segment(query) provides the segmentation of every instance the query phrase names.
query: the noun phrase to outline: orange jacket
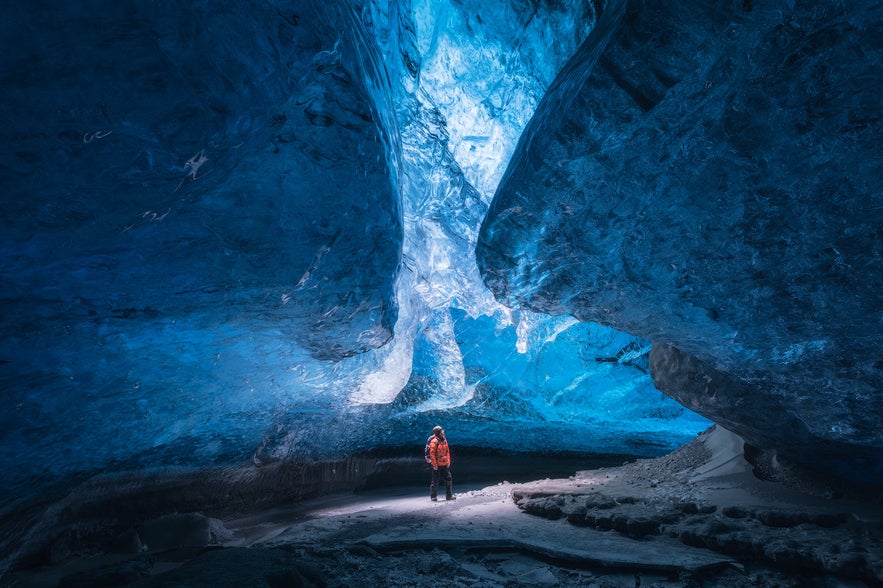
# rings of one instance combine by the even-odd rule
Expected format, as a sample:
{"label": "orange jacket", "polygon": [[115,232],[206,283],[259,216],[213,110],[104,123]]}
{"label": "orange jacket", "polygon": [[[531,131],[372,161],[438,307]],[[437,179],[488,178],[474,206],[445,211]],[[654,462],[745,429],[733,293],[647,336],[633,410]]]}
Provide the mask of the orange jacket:
{"label": "orange jacket", "polygon": [[430,442],[430,459],[433,467],[445,466],[449,466],[451,462],[449,446],[446,439],[439,439],[436,435]]}

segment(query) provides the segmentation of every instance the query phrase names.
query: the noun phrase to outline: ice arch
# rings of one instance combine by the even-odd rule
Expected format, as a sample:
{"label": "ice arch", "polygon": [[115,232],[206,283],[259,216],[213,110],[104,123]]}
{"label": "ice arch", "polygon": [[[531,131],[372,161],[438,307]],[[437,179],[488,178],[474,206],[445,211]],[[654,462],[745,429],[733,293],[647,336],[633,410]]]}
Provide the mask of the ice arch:
{"label": "ice arch", "polygon": [[486,292],[472,255],[480,223],[522,130],[557,72],[595,26],[599,3],[325,2],[286,0],[218,5],[94,1],[89,8],[28,3],[11,7],[3,24],[0,226],[0,379],[7,410],[0,411],[0,440],[4,448],[3,496],[21,498],[29,491],[98,471],[168,465],[197,466],[336,456],[380,445],[412,445],[415,432],[443,415],[461,432],[462,443],[499,447],[517,430],[525,436],[524,450],[564,449],[652,454],[677,445],[707,424],[657,392],[647,374],[647,342],[603,328],[502,306]]}

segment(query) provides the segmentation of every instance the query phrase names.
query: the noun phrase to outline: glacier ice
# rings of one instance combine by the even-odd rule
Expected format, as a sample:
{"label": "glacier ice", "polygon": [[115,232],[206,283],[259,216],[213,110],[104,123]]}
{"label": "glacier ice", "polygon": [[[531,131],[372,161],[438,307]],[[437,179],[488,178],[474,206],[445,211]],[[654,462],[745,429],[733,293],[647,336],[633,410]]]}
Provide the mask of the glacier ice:
{"label": "glacier ice", "polygon": [[553,80],[596,25],[599,2],[350,1],[330,3],[303,0],[251,1],[213,6],[98,1],[92,9],[31,3],[12,6],[1,26],[4,118],[0,163],[2,233],[0,379],[8,408],[0,417],[0,438],[9,474],[0,485],[4,493],[95,471],[173,465],[231,464],[328,457],[385,446],[412,446],[439,419],[462,445],[505,447],[517,433],[525,451],[567,450],[651,455],[676,447],[709,423],[656,391],[649,373],[648,341],[565,315],[509,309],[487,291],[473,254],[479,228],[524,129]]}
{"label": "glacier ice", "polygon": [[2,441],[22,471],[51,479],[65,472],[87,471],[178,443],[203,461],[240,453],[262,435],[275,410],[289,395],[327,389],[335,361],[384,345],[391,337],[397,313],[394,286],[401,258],[402,227],[398,172],[400,148],[391,105],[391,84],[378,49],[355,12],[319,2],[248,3],[219,7],[169,3],[93,2],[91,8],[30,3],[11,7],[3,24],[3,141],[0,164],[2,190],[2,345],[4,396],[10,407],[2,416]]}
{"label": "glacier ice", "polygon": [[737,3],[701,8],[693,2],[610,2],[592,35],[553,83],[523,135],[482,226],[476,253],[486,283],[507,305],[597,321],[653,340],[651,366],[657,386],[698,412],[730,426],[749,441],[823,467],[838,467],[863,480],[878,480],[883,463],[880,344],[883,232],[879,138],[883,109],[878,90],[883,60],[879,6],[838,2]]}

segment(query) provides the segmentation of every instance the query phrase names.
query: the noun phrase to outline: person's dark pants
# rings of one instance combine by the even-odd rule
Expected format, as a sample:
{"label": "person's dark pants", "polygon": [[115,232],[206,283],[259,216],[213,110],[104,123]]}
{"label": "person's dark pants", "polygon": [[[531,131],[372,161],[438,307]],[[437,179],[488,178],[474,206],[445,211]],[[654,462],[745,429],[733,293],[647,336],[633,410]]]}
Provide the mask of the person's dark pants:
{"label": "person's dark pants", "polygon": [[436,499],[439,480],[445,480],[446,498],[448,499],[452,499],[452,477],[450,471],[449,466],[438,466],[438,469],[432,469],[432,476],[430,488],[430,495],[431,499]]}

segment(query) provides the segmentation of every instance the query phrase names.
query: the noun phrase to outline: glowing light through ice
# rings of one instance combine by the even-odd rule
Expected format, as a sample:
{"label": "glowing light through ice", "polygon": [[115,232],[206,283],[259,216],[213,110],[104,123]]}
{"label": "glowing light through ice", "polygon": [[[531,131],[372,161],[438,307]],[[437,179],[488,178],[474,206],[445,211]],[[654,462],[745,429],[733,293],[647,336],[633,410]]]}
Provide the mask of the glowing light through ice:
{"label": "glowing light through ice", "polygon": [[[551,316],[503,307],[492,298],[479,276],[473,252],[482,219],[518,139],[547,85],[594,23],[542,7],[534,14],[520,14],[508,5],[482,7],[481,15],[462,3],[417,1],[414,5],[416,43],[422,66],[398,116],[402,139],[403,268],[397,283],[399,314],[394,341],[371,354],[383,358],[348,397],[352,404],[392,403],[401,389],[416,386],[418,401],[409,407],[418,413],[455,409],[478,415],[494,407],[489,416],[514,420],[536,418],[548,422],[614,422],[625,414],[649,430],[654,427],[647,415],[655,410],[670,422],[683,410],[654,390],[645,366],[649,344],[598,325],[586,325],[569,316]],[[545,34],[558,40],[553,45],[537,43]],[[584,17],[588,12],[570,7]],[[513,405],[503,398],[520,399]]]}

